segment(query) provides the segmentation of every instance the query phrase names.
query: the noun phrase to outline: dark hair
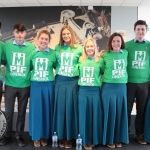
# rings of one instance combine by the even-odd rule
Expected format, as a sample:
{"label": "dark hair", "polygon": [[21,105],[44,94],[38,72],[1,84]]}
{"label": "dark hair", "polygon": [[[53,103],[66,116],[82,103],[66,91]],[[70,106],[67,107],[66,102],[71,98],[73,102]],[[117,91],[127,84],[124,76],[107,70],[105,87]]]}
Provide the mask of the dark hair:
{"label": "dark hair", "polygon": [[43,34],[44,34],[48,35],[49,39],[50,42],[51,37],[50,32],[46,30],[41,30],[38,35],[37,37],[39,40],[39,37]]}
{"label": "dark hair", "polygon": [[145,25],[147,31],[148,26],[146,22],[147,21],[141,20],[137,20],[139,21],[135,22],[134,26],[134,30],[135,30],[137,25]]}
{"label": "dark hair", "polygon": [[112,46],[112,40],[113,40],[115,36],[119,36],[121,39],[122,46],[121,44],[121,49],[124,49],[125,47],[125,43],[123,38],[121,34],[116,32],[112,34],[109,39],[107,47],[109,51],[113,49]]}
{"label": "dark hair", "polygon": [[0,21],[0,28],[1,30],[2,23]]}
{"label": "dark hair", "polygon": [[22,23],[18,23],[20,24],[15,24],[13,28],[13,30],[17,29],[19,31],[26,31],[26,28],[24,24]]}

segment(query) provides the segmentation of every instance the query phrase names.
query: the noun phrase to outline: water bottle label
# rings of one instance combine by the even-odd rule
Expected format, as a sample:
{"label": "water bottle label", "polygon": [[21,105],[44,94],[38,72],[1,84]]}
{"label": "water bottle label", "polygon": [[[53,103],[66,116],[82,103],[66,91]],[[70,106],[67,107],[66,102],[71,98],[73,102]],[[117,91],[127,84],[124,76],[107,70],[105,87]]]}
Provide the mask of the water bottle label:
{"label": "water bottle label", "polygon": [[55,142],[57,141],[57,137],[53,137],[52,139],[54,143]]}
{"label": "water bottle label", "polygon": [[79,139],[75,142],[78,144],[82,144],[82,140]]}

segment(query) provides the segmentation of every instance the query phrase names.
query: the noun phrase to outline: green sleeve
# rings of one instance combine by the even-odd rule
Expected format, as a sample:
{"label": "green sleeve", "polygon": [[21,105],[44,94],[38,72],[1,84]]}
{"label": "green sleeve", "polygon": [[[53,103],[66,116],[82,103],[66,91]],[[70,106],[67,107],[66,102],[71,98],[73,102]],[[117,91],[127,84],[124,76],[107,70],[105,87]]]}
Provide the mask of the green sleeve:
{"label": "green sleeve", "polygon": [[54,50],[53,49],[54,53],[54,59],[53,68],[55,69],[57,64],[56,55],[56,51]]}
{"label": "green sleeve", "polygon": [[54,50],[57,52],[61,51],[60,50],[60,45],[58,44],[56,45]]}
{"label": "green sleeve", "polygon": [[54,50],[55,52],[56,60],[57,62],[55,64],[55,68],[57,66],[59,57],[60,57],[60,46],[58,45],[56,45]]}
{"label": "green sleeve", "polygon": [[100,68],[100,73],[103,74],[104,72],[105,66],[104,61],[105,60],[101,57],[99,61],[100,61],[100,66],[101,70]]}
{"label": "green sleeve", "polygon": [[30,71],[34,70],[33,69],[33,66],[32,61],[34,56],[36,52],[35,49],[36,51],[35,47],[34,49],[31,53],[30,66]]}
{"label": "green sleeve", "polygon": [[80,73],[79,68],[81,63],[80,58],[81,60],[81,56],[78,60],[77,64],[76,65],[77,70],[78,69],[80,75]]}

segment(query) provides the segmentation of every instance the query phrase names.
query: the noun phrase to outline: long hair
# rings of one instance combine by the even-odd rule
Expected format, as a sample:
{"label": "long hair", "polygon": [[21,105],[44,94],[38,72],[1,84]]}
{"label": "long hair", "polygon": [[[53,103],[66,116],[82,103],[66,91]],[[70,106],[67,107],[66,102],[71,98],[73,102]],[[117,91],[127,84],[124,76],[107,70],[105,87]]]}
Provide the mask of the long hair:
{"label": "long hair", "polygon": [[99,62],[98,61],[100,57],[98,57],[98,51],[97,46],[94,39],[92,38],[88,38],[90,39],[86,39],[84,43],[82,54],[80,58],[80,61],[83,62],[87,59],[87,54],[85,50],[85,48],[87,44],[87,43],[92,42],[94,43],[95,48],[95,52],[94,56],[95,62]]}
{"label": "long hair", "polygon": [[71,27],[67,25],[65,26],[61,29],[60,35],[60,39],[59,44],[61,48],[64,44],[65,43],[62,37],[62,34],[63,30],[67,29],[68,30],[70,31],[71,37],[71,44],[70,45],[71,47],[76,49],[78,47],[73,44],[77,44],[76,39],[75,41],[74,33]]}

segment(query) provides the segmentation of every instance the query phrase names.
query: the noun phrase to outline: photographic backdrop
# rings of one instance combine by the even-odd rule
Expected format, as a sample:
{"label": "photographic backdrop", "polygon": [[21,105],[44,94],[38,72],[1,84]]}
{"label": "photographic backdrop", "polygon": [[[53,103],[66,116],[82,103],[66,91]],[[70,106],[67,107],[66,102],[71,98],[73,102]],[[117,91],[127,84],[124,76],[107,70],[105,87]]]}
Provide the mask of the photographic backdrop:
{"label": "photographic backdrop", "polygon": [[54,6],[52,7],[27,7],[5,8],[0,8],[0,20],[2,23],[1,35],[1,39],[4,43],[5,42],[9,40],[14,39],[14,37],[12,33],[14,24],[19,23],[24,23],[28,29],[27,30],[27,34],[26,39],[34,44],[37,45],[37,42],[36,37],[39,31],[43,29],[47,29],[51,34],[51,41],[49,46],[53,49],[57,43],[58,45],[60,35],[60,31],[63,26],[66,25],[70,25],[74,31],[75,36],[77,41],[81,44],[83,44],[84,40],[87,38],[93,37],[96,41],[97,45],[99,48],[99,50],[104,49],[106,49],[107,42],[111,32],[111,7],[109,6],[97,6],[93,7],[93,10],[88,10],[88,6]]}

